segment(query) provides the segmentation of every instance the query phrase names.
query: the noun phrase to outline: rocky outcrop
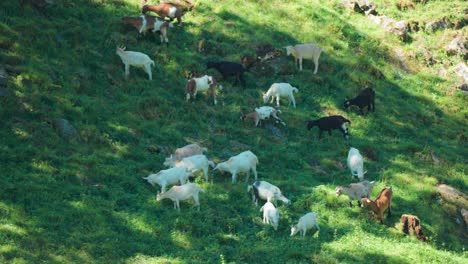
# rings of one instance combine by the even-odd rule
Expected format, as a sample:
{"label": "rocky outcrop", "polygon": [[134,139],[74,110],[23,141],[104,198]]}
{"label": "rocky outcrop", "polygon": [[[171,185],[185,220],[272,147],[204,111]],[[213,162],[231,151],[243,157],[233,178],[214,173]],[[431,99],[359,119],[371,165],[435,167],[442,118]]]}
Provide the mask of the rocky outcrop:
{"label": "rocky outcrop", "polygon": [[468,218],[467,214],[468,206],[468,196],[456,189],[448,185],[442,184],[438,186],[437,191],[441,198],[440,202],[444,210],[450,215],[458,220],[462,218],[467,228],[468,228]]}

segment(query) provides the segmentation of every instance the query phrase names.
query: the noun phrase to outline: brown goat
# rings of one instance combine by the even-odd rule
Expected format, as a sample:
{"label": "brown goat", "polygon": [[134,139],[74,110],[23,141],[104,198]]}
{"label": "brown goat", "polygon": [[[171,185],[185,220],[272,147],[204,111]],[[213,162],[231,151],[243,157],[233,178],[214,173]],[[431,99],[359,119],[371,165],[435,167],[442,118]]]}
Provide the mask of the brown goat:
{"label": "brown goat", "polygon": [[182,23],[182,19],[181,18],[185,13],[185,12],[182,7],[174,5],[175,4],[165,3],[161,3],[157,5],[149,5],[147,4],[143,5],[142,10],[142,14],[145,14],[150,11],[159,14],[157,15],[163,19],[167,18],[168,16],[171,21],[175,18],[177,18],[178,24]]}
{"label": "brown goat", "polygon": [[391,216],[391,204],[393,193],[392,188],[390,187],[388,188],[383,188],[378,197],[373,201],[371,199],[367,198],[363,198],[361,207],[364,208],[368,206],[369,205],[374,213],[375,213],[380,220],[381,223],[383,223],[383,215],[384,211],[388,208],[387,218]]}
{"label": "brown goat", "polygon": [[162,20],[155,16],[147,15],[143,15],[139,17],[123,17],[122,20],[123,23],[135,27],[139,32],[139,34],[144,34],[148,31],[156,32],[159,31],[160,33],[161,43],[163,43],[163,39],[168,45],[167,28],[173,26],[168,21]]}

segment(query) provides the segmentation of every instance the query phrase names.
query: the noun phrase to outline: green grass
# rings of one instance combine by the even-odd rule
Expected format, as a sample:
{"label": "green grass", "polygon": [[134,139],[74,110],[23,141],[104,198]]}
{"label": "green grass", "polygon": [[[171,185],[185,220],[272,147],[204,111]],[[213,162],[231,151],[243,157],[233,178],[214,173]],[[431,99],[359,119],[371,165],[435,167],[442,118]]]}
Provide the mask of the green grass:
{"label": "green grass", "polygon": [[[21,16],[17,1],[0,2],[0,62],[10,74],[7,85],[8,96],[0,98],[0,263],[286,263],[466,263],[466,228],[447,215],[437,203],[436,186],[445,182],[467,193],[468,179],[465,172],[467,159],[466,95],[450,88],[455,81],[451,75],[445,77],[435,74],[441,65],[429,67],[418,57],[409,60],[410,69],[403,69],[394,55],[394,50],[417,55],[423,45],[450,66],[457,64],[462,58],[445,56],[441,39],[456,31],[412,33],[413,41],[405,44],[358,14],[343,9],[337,1],[216,1],[200,0],[196,9],[184,17],[184,23],[169,30],[170,46],[160,45],[157,35],[137,40],[136,31],[120,23],[121,16],[139,16],[138,0],[64,0],[45,10],[50,20],[28,5]],[[239,183],[232,185],[228,176],[215,173],[208,184],[198,177],[196,182],[208,192],[200,195],[201,212],[191,209],[191,202],[181,202],[181,212],[173,210],[170,200],[156,202],[155,195],[159,188],[149,186],[141,177],[163,169],[164,154],[147,151],[150,144],[174,148],[197,141],[209,149],[208,156],[218,163],[243,150],[235,141],[246,144],[259,157],[258,176],[280,187],[293,204],[279,207],[281,217],[278,231],[261,223],[261,214],[251,201],[242,175]],[[193,104],[184,102],[185,71],[192,69],[205,74],[205,62],[211,59],[239,60],[242,54],[254,54],[256,44],[269,43],[277,47],[312,41],[324,48],[317,76],[313,74],[313,62],[304,60],[304,71],[280,76],[251,71],[246,73],[247,90],[223,81],[218,106],[213,106],[211,99],[201,94]],[[306,131],[306,120],[329,114],[341,114],[352,120],[350,144],[364,152],[367,177],[377,182],[372,198],[386,185],[394,188],[393,216],[382,224],[370,218],[369,211],[347,207],[347,197],[335,197],[335,186],[351,183],[349,171],[338,166],[337,161],[345,163],[349,146],[338,132],[319,140],[316,130]],[[262,104],[261,95],[272,83],[288,81],[299,88],[296,109],[283,107],[281,116],[288,126],[280,127],[281,137],[275,137],[267,130],[239,122],[240,110],[248,111]],[[377,1],[380,11],[398,19],[414,16],[421,21],[436,19],[446,14],[462,14],[463,1],[430,1],[426,6],[418,5],[416,10],[397,12],[393,1]],[[146,52],[156,63],[151,82],[142,70],[132,68],[129,80],[124,80],[122,63],[114,51],[116,45],[126,45],[127,49]],[[372,86],[377,92],[376,112],[364,116],[342,110],[343,99],[357,94],[365,84]],[[305,238],[289,237],[289,228],[307,211],[319,212],[321,231]],[[404,235],[398,229],[400,214],[417,214],[430,240],[425,243]],[[68,140],[59,136],[50,124],[54,118],[66,118],[78,129],[79,139]],[[207,50],[204,55],[197,52],[197,42],[205,37]],[[441,158],[440,164],[433,163],[431,151]]]}

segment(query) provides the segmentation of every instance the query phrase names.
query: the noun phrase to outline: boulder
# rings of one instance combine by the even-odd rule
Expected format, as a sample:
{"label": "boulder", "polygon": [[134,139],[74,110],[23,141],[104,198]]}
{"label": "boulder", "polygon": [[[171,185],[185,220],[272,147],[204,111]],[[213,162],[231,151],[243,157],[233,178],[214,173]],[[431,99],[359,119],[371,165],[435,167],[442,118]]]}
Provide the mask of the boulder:
{"label": "boulder", "polygon": [[448,28],[452,28],[454,26],[452,22],[451,23],[447,17],[444,17],[442,18],[428,22],[425,25],[425,31],[429,33],[431,33],[439,30],[443,30]]}
{"label": "boulder", "polygon": [[464,83],[467,83],[468,81],[468,65],[462,62],[458,64],[453,68],[453,70],[455,74],[463,79]]}
{"label": "boulder", "polygon": [[448,55],[454,56],[459,55],[463,57],[466,61],[468,58],[468,39],[462,35],[457,35],[449,44],[445,46],[445,50],[446,50]]}
{"label": "boulder", "polygon": [[65,119],[61,118],[57,118],[52,121],[52,125],[56,130],[59,135],[65,138],[69,139],[76,138],[78,135],[77,131],[69,121]]}
{"label": "boulder", "polygon": [[465,223],[465,224],[468,229],[468,218],[467,214],[468,206],[468,196],[456,189],[448,185],[442,184],[438,186],[437,191],[441,198],[442,207],[448,214],[457,219],[457,222],[461,222],[460,219],[461,217]]}
{"label": "boulder", "polygon": [[354,10],[354,11],[359,13],[368,15],[370,14],[377,15],[376,7],[371,1],[365,0],[343,0],[342,3],[344,6]]}

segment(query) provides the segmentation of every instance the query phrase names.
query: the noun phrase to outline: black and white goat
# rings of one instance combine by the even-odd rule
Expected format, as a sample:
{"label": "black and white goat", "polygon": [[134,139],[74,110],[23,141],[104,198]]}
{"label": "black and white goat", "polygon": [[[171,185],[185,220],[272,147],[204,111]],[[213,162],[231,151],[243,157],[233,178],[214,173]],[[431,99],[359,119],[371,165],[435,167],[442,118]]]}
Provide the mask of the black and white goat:
{"label": "black and white goat", "polygon": [[363,108],[367,106],[367,112],[371,111],[375,112],[375,91],[371,88],[365,88],[360,94],[355,97],[351,99],[346,99],[344,103],[344,108],[346,109],[351,106],[355,106],[359,107],[361,115],[362,113],[363,115]]}
{"label": "black and white goat", "polygon": [[346,124],[347,123],[351,124],[351,121],[347,119],[342,116],[336,115],[332,115],[334,116],[323,117],[319,119],[315,120],[312,120],[308,121],[307,125],[307,129],[309,130],[315,126],[319,126],[319,138],[321,138],[323,130],[324,131],[328,131],[329,135],[331,135],[331,130],[336,129],[338,129],[342,131],[343,135],[346,139],[349,139],[348,127],[347,129]]}

